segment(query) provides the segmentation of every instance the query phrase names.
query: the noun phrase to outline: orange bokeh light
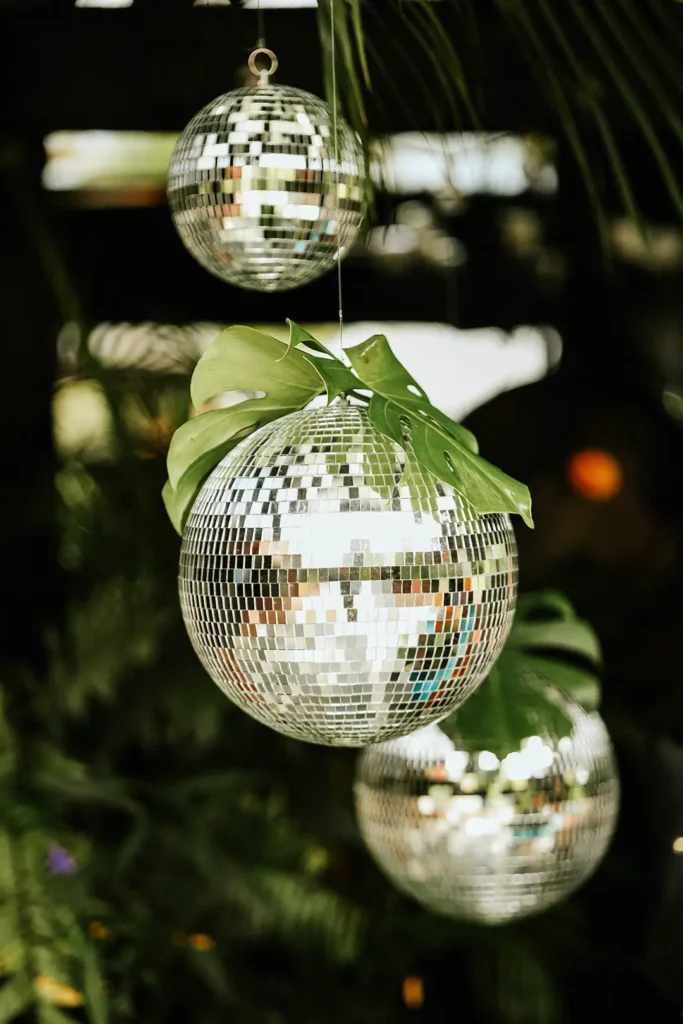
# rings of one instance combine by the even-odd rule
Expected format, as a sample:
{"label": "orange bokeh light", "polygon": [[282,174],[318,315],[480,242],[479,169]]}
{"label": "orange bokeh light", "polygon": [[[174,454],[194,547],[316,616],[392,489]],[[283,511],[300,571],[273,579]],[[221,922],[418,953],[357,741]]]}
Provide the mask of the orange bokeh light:
{"label": "orange bokeh light", "polygon": [[92,938],[98,941],[106,941],[112,938],[112,933],[110,929],[99,921],[92,921],[88,928],[89,933]]}
{"label": "orange bokeh light", "polygon": [[600,449],[586,449],[574,454],[570,459],[568,465],[568,478],[575,491],[584,498],[591,501],[609,501],[621,491],[623,484],[623,470],[618,460],[608,452]]}
{"label": "orange bokeh light", "polygon": [[409,976],[404,979],[402,987],[402,992],[404,1004],[409,1008],[418,1008],[422,1006],[424,1002],[424,985],[421,977],[413,976]]}

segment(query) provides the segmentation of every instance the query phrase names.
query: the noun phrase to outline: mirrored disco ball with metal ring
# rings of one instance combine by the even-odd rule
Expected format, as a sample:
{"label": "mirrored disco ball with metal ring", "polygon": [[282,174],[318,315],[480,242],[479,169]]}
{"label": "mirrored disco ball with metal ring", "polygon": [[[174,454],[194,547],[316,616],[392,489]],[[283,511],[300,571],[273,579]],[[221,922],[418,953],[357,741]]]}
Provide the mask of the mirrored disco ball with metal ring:
{"label": "mirrored disco ball with metal ring", "polygon": [[225,93],[204,107],[188,124],[179,139],[171,161],[168,178],[168,197],[174,222],[187,249],[204,268],[234,286],[267,292],[288,290],[310,282],[335,266],[338,247],[343,258],[353,244],[362,222],[365,187],[365,166],[361,143],[342,118],[338,117],[337,163],[332,119],[328,106],[316,96],[295,88],[272,84],[262,84]]}
{"label": "mirrored disco ball with metal ring", "polygon": [[536,730],[520,746],[500,759],[493,750],[481,750],[461,737],[453,742],[438,725],[429,725],[411,736],[370,747],[360,758],[355,790],[358,819],[364,839],[375,860],[397,887],[434,912],[487,924],[497,924],[544,910],[563,900],[592,874],[605,854],[615,826],[619,802],[619,785],[614,757],[605,727],[597,714],[587,715],[575,702],[555,691],[552,700],[559,701],[573,726],[563,737],[544,731],[537,721]]}
{"label": "mirrored disco ball with metal ring", "polygon": [[405,455],[400,447],[372,427],[364,408],[339,401],[326,408],[295,413],[264,426],[238,444],[210,474],[191,511],[182,542],[179,583],[183,616],[198,657],[225,694],[253,717],[286,735],[326,745],[358,746],[408,732],[448,714],[479,685],[499,653],[511,625],[516,595],[517,559],[514,535],[508,515],[479,515],[451,489],[417,468],[404,482]]}

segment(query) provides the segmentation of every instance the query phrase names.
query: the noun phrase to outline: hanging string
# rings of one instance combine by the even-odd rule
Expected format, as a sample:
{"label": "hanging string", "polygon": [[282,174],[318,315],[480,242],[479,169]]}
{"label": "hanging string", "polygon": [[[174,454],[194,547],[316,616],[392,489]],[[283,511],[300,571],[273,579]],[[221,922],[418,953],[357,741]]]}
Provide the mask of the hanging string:
{"label": "hanging string", "polygon": [[266,43],[265,34],[265,21],[264,12],[261,6],[261,0],[257,0],[257,16],[258,36],[257,47],[265,47]]}
{"label": "hanging string", "polygon": [[341,214],[339,194],[340,182],[339,149],[339,139],[337,109],[336,43],[335,0],[330,0],[331,32],[331,46],[333,121],[335,173],[335,183],[337,202],[337,251],[336,255],[337,267],[338,292],[339,338],[340,347],[343,352],[343,294],[341,260]]}

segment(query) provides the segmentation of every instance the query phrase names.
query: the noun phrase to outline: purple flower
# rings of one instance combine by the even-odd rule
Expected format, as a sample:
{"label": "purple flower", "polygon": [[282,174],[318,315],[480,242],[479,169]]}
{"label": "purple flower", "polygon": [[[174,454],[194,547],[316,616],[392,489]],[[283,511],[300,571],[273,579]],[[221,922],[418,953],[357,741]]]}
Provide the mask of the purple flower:
{"label": "purple flower", "polygon": [[52,844],[49,851],[48,858],[49,869],[52,874],[71,875],[77,873],[78,867],[75,858],[63,847],[56,844]]}

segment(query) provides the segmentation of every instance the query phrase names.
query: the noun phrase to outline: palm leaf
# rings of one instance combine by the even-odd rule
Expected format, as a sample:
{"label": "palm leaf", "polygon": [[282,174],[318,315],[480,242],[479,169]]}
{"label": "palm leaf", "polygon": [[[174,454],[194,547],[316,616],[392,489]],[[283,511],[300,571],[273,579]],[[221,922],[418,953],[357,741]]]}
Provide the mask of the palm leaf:
{"label": "palm leaf", "polygon": [[620,22],[618,13],[608,7],[600,0],[596,8],[619,45],[624,56],[628,60],[635,71],[642,79],[647,88],[652,94],[660,111],[664,114],[678,140],[683,142],[683,122],[671,102],[668,91],[658,77],[659,68],[650,63],[639,42]]}
{"label": "palm leaf", "polygon": [[646,60],[656,61],[659,70],[666,73],[669,84],[683,97],[683,80],[680,73],[680,65],[671,51],[669,46],[670,38],[668,30],[672,28],[671,22],[667,22],[667,31],[665,36],[659,37],[651,25],[643,17],[638,5],[628,3],[623,8],[623,13],[630,19],[638,38],[649,48],[650,56]]}
{"label": "palm leaf", "polygon": [[[683,219],[683,193],[656,126],[663,118],[683,143],[683,122],[669,96],[670,88],[683,92],[679,69],[683,52],[682,21],[662,0],[653,0],[647,9],[632,0],[617,5],[601,0],[594,6],[575,0],[545,0],[536,6],[524,0],[495,0],[493,16],[499,22],[491,24],[471,0],[448,0],[437,7],[429,0],[391,0],[378,11],[366,0],[338,0],[336,20],[339,53],[338,74],[349,117],[367,142],[369,136],[365,99],[369,84],[370,62],[380,70],[383,79],[391,71],[392,101],[410,105],[416,125],[426,114],[445,131],[461,124],[464,111],[475,126],[482,120],[481,105],[474,100],[480,81],[476,70],[486,62],[469,59],[467,73],[453,39],[487,40],[500,25],[517,45],[548,106],[559,122],[586,188],[604,248],[609,242],[604,205],[600,192],[601,168],[589,153],[584,137],[584,125],[600,135],[610,170],[627,214],[645,237],[643,223],[629,170],[612,127],[615,112],[635,120],[655,160],[674,207]],[[327,2],[319,4],[319,22],[329,86],[330,21]],[[396,77],[385,54],[390,49],[398,55],[404,89],[396,89]],[[411,45],[403,46],[391,20],[408,29]],[[568,17],[578,29],[578,39],[564,27]],[[425,64],[432,71],[433,83],[425,79]],[[373,96],[374,105],[381,108],[381,96]],[[415,93],[421,101],[405,99]],[[557,62],[557,47],[564,61]]]}
{"label": "palm leaf", "polygon": [[[592,111],[596,126],[603,140],[610,164],[628,216],[637,226],[641,237],[646,238],[646,233],[643,218],[635,198],[628,174],[622,158],[608,118],[604,112],[594,89],[585,90],[586,100]],[[579,85],[587,79],[587,72],[573,49],[563,28],[553,9],[549,0],[540,0],[539,6],[566,57],[571,68],[575,74]]]}
{"label": "palm leaf", "polygon": [[[517,15],[520,27],[515,31],[519,42],[526,55],[528,63],[538,78],[542,88],[549,87],[550,94],[554,97],[565,134],[578,166],[595,216],[602,244],[606,248],[608,237],[608,231],[605,210],[592,174],[588,155],[566,92],[559,77],[555,72],[553,60],[524,7],[518,6],[512,7],[503,0],[496,1],[504,11]],[[511,24],[514,29],[515,21],[511,20]]]}
{"label": "palm leaf", "polygon": [[[479,115],[474,105],[461,62],[455,47],[445,30],[432,5],[428,3],[424,5],[415,5],[416,16],[421,11],[427,35],[432,31],[434,36],[440,43],[440,49],[435,56],[446,59],[446,66],[454,80],[458,92],[475,128],[480,129]],[[440,66],[439,71],[443,71]]]}
{"label": "palm leaf", "polygon": [[597,28],[584,7],[575,3],[571,8],[582,26],[587,37],[597,52],[621,94],[622,94],[652,151],[670,195],[683,220],[683,197],[673,168],[667,157],[662,144],[641,100],[617,61],[606,39]]}
{"label": "palm leaf", "polygon": [[371,84],[370,74],[365,47],[365,39],[362,22],[362,4],[361,0],[351,0],[351,19],[358,56],[359,62],[363,72],[365,86],[370,90]]}

